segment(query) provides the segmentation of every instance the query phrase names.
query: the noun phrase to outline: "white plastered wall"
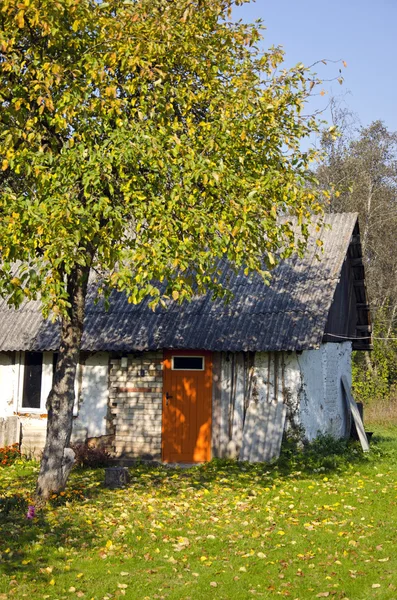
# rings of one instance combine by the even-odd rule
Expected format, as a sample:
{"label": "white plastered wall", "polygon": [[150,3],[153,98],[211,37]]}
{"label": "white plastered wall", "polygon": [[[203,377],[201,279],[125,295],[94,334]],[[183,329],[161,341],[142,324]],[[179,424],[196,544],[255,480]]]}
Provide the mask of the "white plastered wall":
{"label": "white plastered wall", "polygon": [[351,342],[322,344],[319,349],[298,352],[258,352],[250,356],[239,353],[214,353],[213,422],[212,432],[213,438],[213,455],[221,457],[238,457],[242,442],[248,409],[251,403],[261,406],[271,404],[273,410],[282,404],[286,404],[286,428],[310,440],[314,439],[319,433],[332,435],[336,438],[348,436],[350,421],[347,415],[341,382],[342,374],[351,382]]}
{"label": "white plastered wall", "polygon": [[109,391],[109,354],[105,352],[99,352],[88,357],[80,367],[80,390],[78,396],[78,410],[75,410],[76,417],[74,421],[73,432],[73,439],[82,441],[88,438],[98,437],[106,435],[107,429],[107,419]]}
{"label": "white plastered wall", "polygon": [[46,350],[43,354],[41,386],[40,403],[40,408],[34,409],[24,409],[22,405],[25,357],[25,353],[21,352],[17,353],[16,369],[15,373],[16,407],[22,427],[22,453],[29,455],[39,456],[45,444],[47,424],[46,411],[46,401],[52,385],[53,369],[53,353]]}
{"label": "white plastered wall", "polygon": [[4,418],[13,415],[15,410],[15,374],[16,368],[14,354],[2,352],[0,355],[0,418]]}
{"label": "white plastered wall", "polygon": [[330,434],[337,438],[344,437],[349,434],[347,430],[348,422],[341,382],[341,378],[344,374],[351,385],[351,342],[324,344],[317,350],[310,350],[300,353],[285,354],[285,375],[284,384],[292,407],[297,406],[296,420],[303,428],[306,439],[312,440],[320,434]]}
{"label": "white plastered wall", "polygon": [[[40,409],[24,409],[22,405],[24,372],[24,352],[16,352],[14,356],[10,353],[0,353],[0,419],[18,414],[22,427],[22,449],[25,453],[38,455],[43,448],[45,441],[47,421],[46,416],[46,401],[52,386],[53,372],[53,352],[43,352],[43,360]],[[101,352],[88,357],[84,365],[79,365],[75,388],[77,401],[75,406],[74,433],[75,438],[84,440],[88,437],[98,437],[106,434],[106,421],[109,391],[108,389],[109,353]]]}

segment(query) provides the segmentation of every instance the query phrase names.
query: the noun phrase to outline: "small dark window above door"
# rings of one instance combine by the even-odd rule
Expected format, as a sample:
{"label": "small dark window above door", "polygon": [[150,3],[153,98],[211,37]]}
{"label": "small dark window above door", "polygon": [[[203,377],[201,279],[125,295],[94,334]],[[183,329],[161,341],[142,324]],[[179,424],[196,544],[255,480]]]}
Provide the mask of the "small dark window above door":
{"label": "small dark window above door", "polygon": [[172,370],[197,370],[204,371],[204,356],[172,356]]}
{"label": "small dark window above door", "polygon": [[40,409],[41,403],[41,386],[42,376],[43,354],[38,352],[25,352],[24,379],[23,384],[22,407],[24,409]]}

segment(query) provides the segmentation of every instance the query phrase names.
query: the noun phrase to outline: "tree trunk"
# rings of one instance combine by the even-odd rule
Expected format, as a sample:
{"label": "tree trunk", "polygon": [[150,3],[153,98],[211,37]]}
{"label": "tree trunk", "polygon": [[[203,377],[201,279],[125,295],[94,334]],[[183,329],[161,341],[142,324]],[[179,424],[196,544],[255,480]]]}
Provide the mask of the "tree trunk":
{"label": "tree trunk", "polygon": [[38,500],[46,501],[52,493],[57,493],[64,489],[66,482],[74,461],[74,453],[69,447],[73,423],[73,410],[75,399],[75,383],[76,371],[79,359],[83,327],[89,268],[77,265],[68,277],[68,298],[71,305],[68,316],[62,318],[60,347],[54,377],[53,386],[47,400],[47,409],[48,415],[46,440],[37,483],[36,496]]}

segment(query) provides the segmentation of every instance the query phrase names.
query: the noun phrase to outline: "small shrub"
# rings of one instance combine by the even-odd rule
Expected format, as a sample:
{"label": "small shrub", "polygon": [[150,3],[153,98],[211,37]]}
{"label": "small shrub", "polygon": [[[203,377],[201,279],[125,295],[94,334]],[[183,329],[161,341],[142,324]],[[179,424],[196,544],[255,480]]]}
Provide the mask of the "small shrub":
{"label": "small shrub", "polygon": [[88,443],[74,444],[72,447],[75,453],[75,463],[77,467],[92,468],[102,468],[110,465],[112,457],[103,446],[90,446]]}
{"label": "small shrub", "polygon": [[8,466],[12,464],[17,460],[21,458],[21,455],[18,442],[15,444],[1,448],[0,449],[0,466]]}
{"label": "small shrub", "polygon": [[300,442],[287,436],[284,438],[279,460],[276,462],[283,471],[294,470],[300,470],[307,473],[340,470],[347,468],[349,464],[362,460],[367,460],[368,456],[363,454],[357,442],[351,440],[341,439],[337,439],[330,435],[319,434],[318,437],[310,442],[304,440]]}
{"label": "small shrub", "polygon": [[0,516],[4,516],[8,515],[12,511],[17,511],[21,513],[25,513],[27,509],[28,503],[26,499],[22,495],[18,494],[14,494],[11,496],[0,497]]}

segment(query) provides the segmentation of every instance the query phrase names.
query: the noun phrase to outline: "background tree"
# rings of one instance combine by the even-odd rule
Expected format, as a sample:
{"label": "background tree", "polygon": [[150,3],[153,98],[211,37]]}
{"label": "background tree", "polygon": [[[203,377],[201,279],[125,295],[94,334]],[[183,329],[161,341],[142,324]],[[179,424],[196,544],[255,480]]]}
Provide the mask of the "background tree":
{"label": "background tree", "polygon": [[[397,237],[395,233],[397,229],[397,133],[389,132],[382,122],[376,121],[366,127],[360,127],[354,115],[332,102],[334,121],[342,135],[332,140],[326,133],[323,137],[326,158],[317,173],[321,186],[334,190],[330,198],[330,209],[334,212],[357,211],[359,215],[367,284],[374,324],[375,337],[393,338],[397,336]],[[363,357],[361,352],[356,355],[355,388],[360,398],[368,401],[390,395],[390,386],[397,384],[397,344],[391,340],[378,340],[374,339],[374,352]]]}
{"label": "background tree", "polygon": [[297,216],[306,234],[305,218],[320,209],[309,166],[316,152],[299,150],[301,140],[319,127],[313,118],[303,116],[304,103],[316,82],[301,63],[289,71],[278,70],[284,56],[278,47],[263,53],[258,49],[261,26],[229,22],[233,2],[226,0],[111,0],[99,3],[94,0],[3,0],[0,15],[0,150],[2,177],[0,196],[0,291],[16,306],[24,299],[40,297],[44,313],[60,320],[61,340],[53,387],[47,402],[48,416],[47,437],[36,492],[43,498],[64,487],[67,475],[61,466],[71,435],[75,377],[81,339],[89,273],[98,273],[101,281],[98,293],[108,294],[110,288],[125,292],[134,304],[150,295],[154,304],[167,297],[181,302],[209,289],[221,294],[216,264],[223,255],[234,265],[268,276],[268,268],[297,246],[289,222],[276,220],[279,214]]}

